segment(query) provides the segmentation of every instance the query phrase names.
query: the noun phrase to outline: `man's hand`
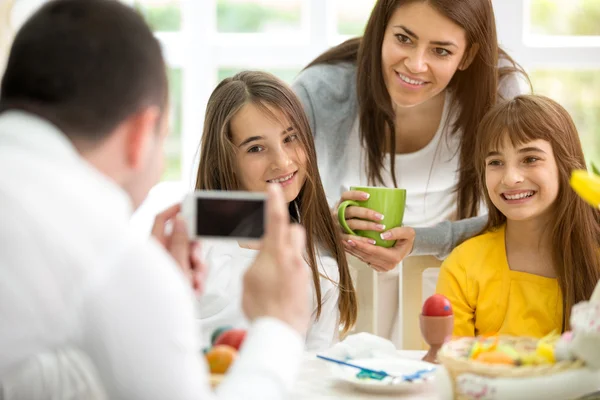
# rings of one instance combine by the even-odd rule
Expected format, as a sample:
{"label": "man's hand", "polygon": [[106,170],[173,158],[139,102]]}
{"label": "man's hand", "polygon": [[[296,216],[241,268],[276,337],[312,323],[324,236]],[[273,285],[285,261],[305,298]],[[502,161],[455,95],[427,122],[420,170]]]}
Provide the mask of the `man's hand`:
{"label": "man's hand", "polygon": [[[176,204],[157,215],[152,230],[152,234],[172,256],[183,272],[189,279],[196,294],[202,294],[206,271],[206,267],[201,258],[201,248],[199,242],[191,242],[187,233],[185,222],[181,217],[177,216],[181,209],[180,204]],[[170,233],[167,230],[167,225],[171,225]]]}
{"label": "man's hand", "polygon": [[305,233],[302,227],[290,224],[289,212],[285,203],[281,189],[278,185],[269,185],[268,194],[265,233],[262,242],[262,247],[258,256],[244,276],[244,287],[242,303],[245,314],[251,321],[260,317],[274,317],[284,322],[303,335],[305,335],[308,327],[310,317],[309,300],[309,270],[303,258],[305,250]]}

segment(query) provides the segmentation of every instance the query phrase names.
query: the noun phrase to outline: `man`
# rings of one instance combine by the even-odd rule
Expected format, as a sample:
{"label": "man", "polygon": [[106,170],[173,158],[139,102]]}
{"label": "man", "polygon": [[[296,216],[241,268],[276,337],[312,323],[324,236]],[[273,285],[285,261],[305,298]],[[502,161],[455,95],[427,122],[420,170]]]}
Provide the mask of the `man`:
{"label": "man", "polygon": [[[188,240],[184,222],[175,216],[176,207],[159,216],[154,231],[159,240],[141,240],[131,232],[127,222],[133,209],[139,205],[160,176],[167,122],[167,78],[159,44],[141,18],[131,9],[114,0],[58,0],[47,3],[26,22],[15,38],[0,91],[0,291],[0,378],[35,355],[72,345],[84,350],[95,366],[110,399],[248,399],[283,399],[298,368],[309,317],[308,296],[309,277],[301,259],[304,241],[303,230],[290,224],[279,187],[270,188],[263,249],[244,279],[243,307],[253,324],[237,360],[214,396],[208,388],[207,369],[199,349],[190,278],[198,285],[202,267]],[[169,222],[173,224],[172,234],[163,228]]]}

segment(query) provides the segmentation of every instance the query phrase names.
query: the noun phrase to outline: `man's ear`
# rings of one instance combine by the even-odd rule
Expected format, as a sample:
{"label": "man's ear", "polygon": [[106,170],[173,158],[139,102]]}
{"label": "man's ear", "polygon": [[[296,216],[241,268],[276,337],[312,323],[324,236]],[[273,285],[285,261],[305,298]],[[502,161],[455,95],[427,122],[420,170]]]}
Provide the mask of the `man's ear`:
{"label": "man's ear", "polygon": [[130,117],[123,126],[126,130],[127,162],[130,168],[137,170],[144,169],[149,159],[149,154],[153,149],[155,141],[159,140],[160,121],[161,113],[158,107],[154,106],[145,108]]}
{"label": "man's ear", "polygon": [[459,70],[465,71],[472,63],[480,48],[479,44],[478,43],[474,43],[465,54],[461,63],[459,66]]}

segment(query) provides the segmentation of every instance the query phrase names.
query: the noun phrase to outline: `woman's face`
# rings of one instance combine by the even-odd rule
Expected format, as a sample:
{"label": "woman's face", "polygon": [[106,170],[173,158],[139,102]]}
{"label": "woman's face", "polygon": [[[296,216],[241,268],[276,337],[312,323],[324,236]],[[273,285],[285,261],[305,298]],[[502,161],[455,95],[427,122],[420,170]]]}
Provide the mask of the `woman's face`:
{"label": "woman's face", "polygon": [[297,197],[306,179],[306,171],[307,159],[306,154],[298,137],[299,134],[280,110],[267,106],[275,117],[268,115],[254,104],[248,103],[240,109],[231,121],[232,142],[236,148],[236,161],[238,178],[244,190],[258,192],[265,192],[269,183],[279,183],[283,190],[286,201],[291,202]]}
{"label": "woman's face", "polygon": [[411,2],[398,7],[391,17],[384,33],[382,48],[382,65],[384,80],[392,102],[397,107],[413,107],[424,103],[444,91],[458,69],[466,69],[474,56],[475,51],[469,51],[468,57],[465,57],[468,45],[465,30],[437,11],[426,2]]}

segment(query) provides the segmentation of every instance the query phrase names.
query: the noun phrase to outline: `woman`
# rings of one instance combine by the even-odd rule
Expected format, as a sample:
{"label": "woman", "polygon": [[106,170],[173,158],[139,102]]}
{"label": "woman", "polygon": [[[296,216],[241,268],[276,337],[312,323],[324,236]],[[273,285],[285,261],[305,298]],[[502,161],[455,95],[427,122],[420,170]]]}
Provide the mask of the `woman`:
{"label": "woman", "polygon": [[[375,5],[362,38],[352,39],[326,52],[313,61],[298,77],[294,87],[307,112],[319,151],[319,168],[328,198],[332,204],[339,198],[361,200],[365,193],[345,191],[350,185],[394,186],[407,189],[404,224],[417,227],[431,226],[446,220],[468,218],[478,215],[481,197],[472,159],[478,122],[498,100],[512,97],[526,91],[527,76],[506,53],[498,48],[494,14],[490,0],[379,0]],[[389,250],[375,246],[357,237],[344,235],[345,249],[380,272],[394,269],[406,252],[404,240]],[[434,246],[444,246],[445,250],[456,242],[455,233],[463,237],[479,232],[485,223],[485,218],[455,225],[443,224],[436,230],[430,230],[427,237],[416,235],[414,254],[431,249],[421,247],[431,238],[444,239],[441,243],[433,241]],[[406,230],[388,230],[377,223],[378,217],[372,210],[349,206],[346,212],[349,228],[377,230],[387,239],[405,239]],[[391,302],[399,291],[395,274],[380,277],[380,290],[387,285],[384,302]]]}

